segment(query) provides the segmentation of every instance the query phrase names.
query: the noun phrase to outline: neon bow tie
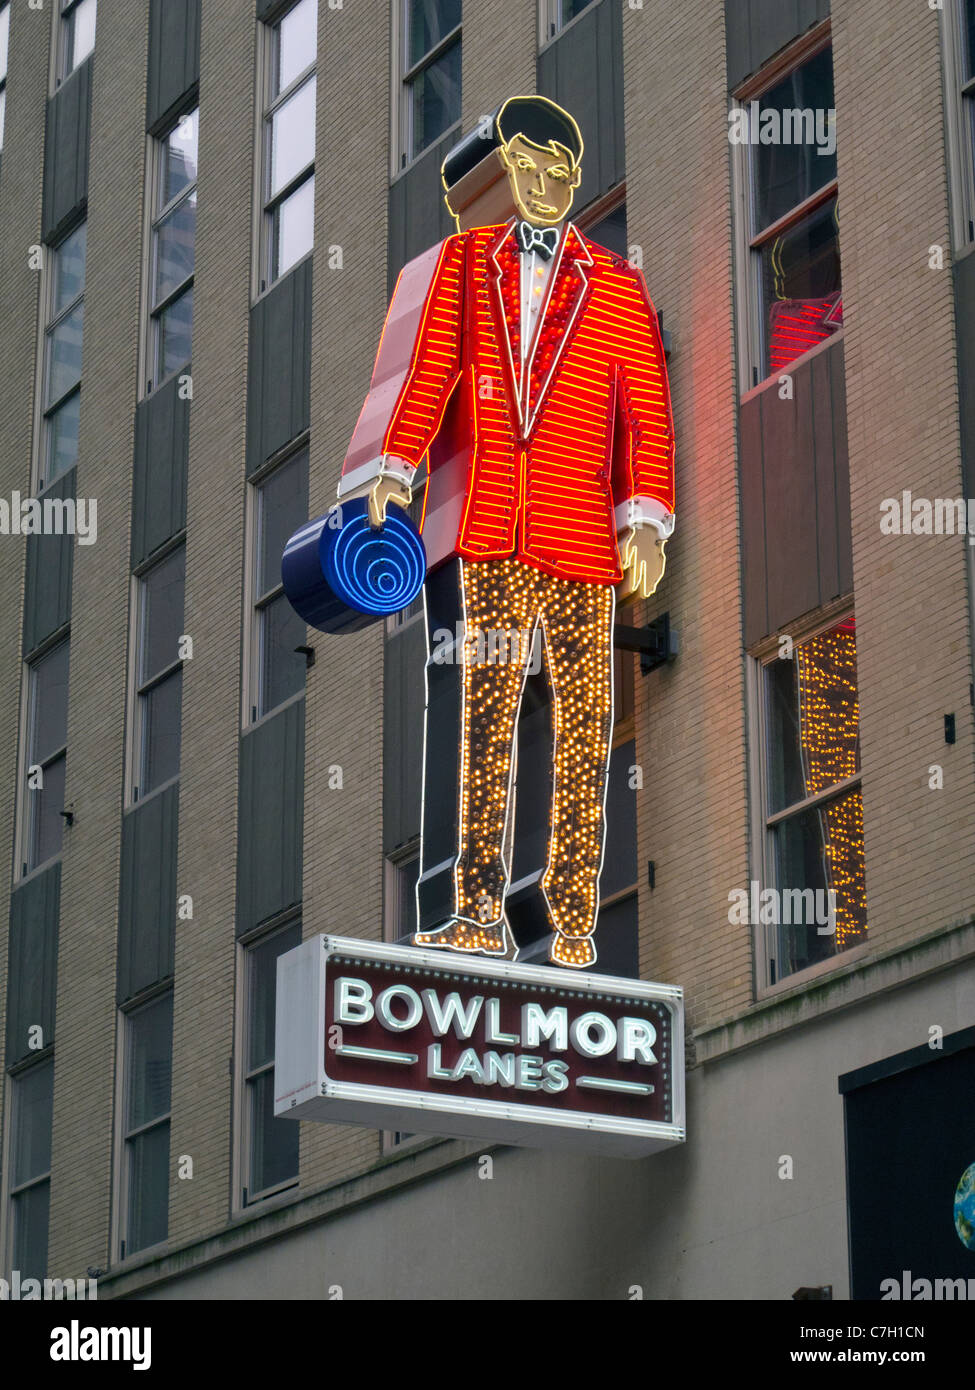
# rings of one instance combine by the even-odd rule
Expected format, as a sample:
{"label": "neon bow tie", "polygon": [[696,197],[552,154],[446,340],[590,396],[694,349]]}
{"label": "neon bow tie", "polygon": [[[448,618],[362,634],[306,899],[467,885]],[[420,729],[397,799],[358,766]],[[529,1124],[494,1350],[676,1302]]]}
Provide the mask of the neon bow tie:
{"label": "neon bow tie", "polygon": [[518,239],[523,251],[528,252],[535,251],[546,260],[551,260],[557,248],[559,239],[559,228],[540,229],[525,221],[521,221],[517,229]]}

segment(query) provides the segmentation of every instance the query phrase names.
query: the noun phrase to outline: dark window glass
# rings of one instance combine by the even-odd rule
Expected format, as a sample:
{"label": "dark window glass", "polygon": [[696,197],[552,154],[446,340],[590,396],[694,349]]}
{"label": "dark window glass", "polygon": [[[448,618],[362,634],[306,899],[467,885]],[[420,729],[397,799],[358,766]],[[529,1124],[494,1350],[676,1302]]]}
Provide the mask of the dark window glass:
{"label": "dark window glass", "polygon": [[157,305],[194,273],[196,214],[197,200],[195,189],[159,222],[157,227],[155,281],[155,301]]}
{"label": "dark window glass", "polygon": [[[819,138],[829,134],[827,119],[834,106],[832,52],[828,47],[798,68],[758,99],[759,112],[775,111],[778,115],[777,124],[765,123],[770,134],[778,128],[778,142],[753,144],[756,232],[776,221],[835,178],[837,169],[835,150],[826,153],[827,145],[836,141]],[[796,120],[792,113],[802,113]]]}
{"label": "dark window glass", "polygon": [[265,596],[281,584],[281,560],[285,545],[292,534],[308,520],[308,452],[304,450],[274,471],[260,487],[259,502],[259,555],[258,598]]}
{"label": "dark window glass", "polygon": [[412,67],[462,21],[462,0],[409,0],[409,15],[408,67]]}
{"label": "dark window glass", "polygon": [[130,1255],[165,1240],[168,1232],[169,1160],[170,1123],[166,1121],[132,1138],[128,1144],[128,1213],[126,1243],[126,1254]]}
{"label": "dark window glass", "polygon": [[54,254],[53,315],[58,315],[83,293],[85,285],[86,247],[86,222],[82,224],[66,238]]}
{"label": "dark window glass", "polygon": [[308,518],[308,453],[303,451],[277,469],[259,488],[258,501],[257,571],[258,641],[259,714],[263,715],[303,689],[306,669],[305,657],[294,649],[306,642],[306,625],[294,611],[281,590],[281,558],[288,539]]}
{"label": "dark window glass", "polygon": [[265,604],[262,610],[261,639],[261,704],[264,713],[301,691],[305,681],[306,663],[304,655],[295,651],[298,646],[304,645],[306,636],[306,624],[293,609],[283,594]]}
{"label": "dark window glass", "polygon": [[51,1164],[51,1140],[53,1105],[53,1061],[32,1068],[13,1080],[15,1102],[15,1125],[12,1161],[12,1186],[18,1187],[49,1172]]}
{"label": "dark window glass", "polygon": [[162,311],[159,317],[159,354],[160,370],[164,378],[189,362],[192,354],[193,298],[192,285]]}
{"label": "dark window glass", "polygon": [[180,761],[182,670],[178,669],[150,688],[143,698],[143,765],[141,773],[141,791],[143,796],[178,775]]}
{"label": "dark window glass", "polygon": [[128,1016],[128,1071],[127,1130],[132,1131],[166,1115],[170,1110],[173,1007],[172,994],[166,994],[144,1008]]}
{"label": "dark window glass", "polygon": [[596,973],[635,978],[639,978],[638,898],[635,893],[629,897],[600,908],[596,935],[597,961],[594,967]]}
{"label": "dark window glass", "polygon": [[46,862],[61,853],[64,821],[62,814],[65,802],[66,758],[60,755],[43,768],[43,785],[29,791],[31,812],[28,857],[28,870]]}
{"label": "dark window glass", "polygon": [[298,1175],[299,1147],[298,1127],[292,1120],[273,1117],[273,1101],[276,971],[278,957],[301,943],[301,925],[296,922],[248,950],[247,1081],[250,1138],[248,1196],[253,1197]]}
{"label": "dark window glass", "polygon": [[46,1180],[11,1196],[11,1205],[13,1224],[13,1252],[12,1268],[20,1271],[22,1281],[28,1277],[42,1279],[47,1276],[50,1182]]}
{"label": "dark window glass", "polygon": [[68,642],[62,642],[47,655],[33,664],[31,668],[33,692],[31,763],[42,763],[65,746],[67,738],[68,694],[70,647]]}
{"label": "dark window glass", "polygon": [[64,641],[30,667],[30,726],[28,757],[30,767],[42,769],[28,774],[25,861],[28,872],[60,853],[62,842],[66,763],[68,688],[70,645]]}
{"label": "dark window glass", "polygon": [[964,53],[966,65],[966,78],[975,77],[975,0],[964,0],[966,37]]}
{"label": "dark window glass", "polygon": [[148,572],[143,583],[143,640],[140,678],[143,682],[150,680],[175,662],[179,656],[179,639],[182,633],[184,611],[185,549],[181,545]]}
{"label": "dark window glass", "polygon": [[421,71],[411,82],[412,126],[412,154],[417,155],[434,143],[453,124],[461,117],[461,45],[459,40]]}
{"label": "dark window glass", "polygon": [[58,477],[74,466],[77,460],[80,423],[80,390],[75,392],[49,414],[47,421],[47,448],[44,474],[40,483]]}
{"label": "dark window glass", "polygon": [[595,242],[625,259],[628,255],[626,203],[623,203],[608,214],[597,223],[585,229],[585,235]]}

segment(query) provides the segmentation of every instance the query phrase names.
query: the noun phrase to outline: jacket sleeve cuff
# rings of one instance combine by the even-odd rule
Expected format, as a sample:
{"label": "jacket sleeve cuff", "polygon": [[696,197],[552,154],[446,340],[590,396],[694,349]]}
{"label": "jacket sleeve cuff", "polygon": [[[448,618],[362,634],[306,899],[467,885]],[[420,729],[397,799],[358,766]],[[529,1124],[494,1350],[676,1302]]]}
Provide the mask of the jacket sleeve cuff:
{"label": "jacket sleeve cuff", "polygon": [[369,491],[376,482],[383,478],[390,477],[411,487],[418,469],[401,458],[390,455],[383,455],[358,466],[340,478],[337,495],[340,500]]}
{"label": "jacket sleeve cuff", "polygon": [[615,519],[618,533],[628,528],[638,529],[644,526],[653,526],[658,532],[662,540],[668,539],[673,533],[675,525],[675,515],[661,502],[655,499],[637,496],[620,503],[615,510]]}

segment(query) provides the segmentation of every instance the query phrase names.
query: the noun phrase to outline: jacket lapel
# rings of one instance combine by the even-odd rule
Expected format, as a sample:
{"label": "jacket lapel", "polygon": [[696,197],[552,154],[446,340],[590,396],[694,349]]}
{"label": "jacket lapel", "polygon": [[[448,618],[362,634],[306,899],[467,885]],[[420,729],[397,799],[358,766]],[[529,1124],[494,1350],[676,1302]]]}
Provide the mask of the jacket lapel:
{"label": "jacket lapel", "polygon": [[520,251],[514,225],[512,221],[503,228],[500,236],[488,252],[488,273],[492,281],[491,296],[496,325],[497,336],[509,375],[509,390],[521,422],[522,378],[521,366]]}
{"label": "jacket lapel", "polygon": [[548,294],[542,318],[526,364],[526,379],[523,385],[525,436],[529,434],[578,319],[588,288],[587,269],[594,263],[574,225],[569,222],[557,253],[557,261],[549,280]]}

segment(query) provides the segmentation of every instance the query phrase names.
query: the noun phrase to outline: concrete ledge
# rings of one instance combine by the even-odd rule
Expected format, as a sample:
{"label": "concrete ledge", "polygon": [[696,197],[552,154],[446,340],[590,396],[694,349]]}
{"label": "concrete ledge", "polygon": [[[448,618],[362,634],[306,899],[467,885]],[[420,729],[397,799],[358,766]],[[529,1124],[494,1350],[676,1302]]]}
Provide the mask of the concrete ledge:
{"label": "concrete ledge", "polygon": [[692,1033],[697,1064],[707,1064],[880,995],[910,984],[926,976],[975,957],[975,923],[968,921],[948,928],[942,928],[901,947],[867,954],[825,976],[757,1003],[736,1016]]}

